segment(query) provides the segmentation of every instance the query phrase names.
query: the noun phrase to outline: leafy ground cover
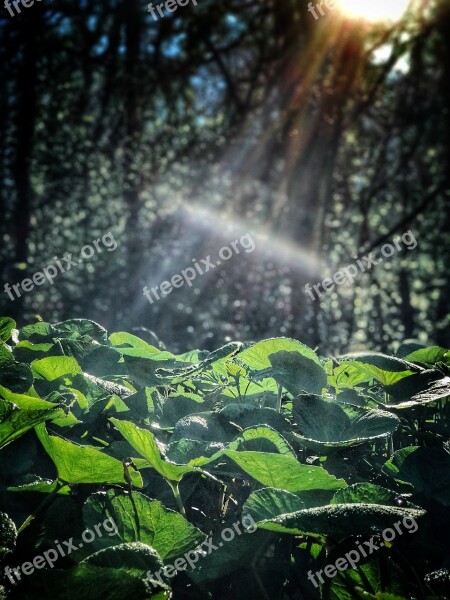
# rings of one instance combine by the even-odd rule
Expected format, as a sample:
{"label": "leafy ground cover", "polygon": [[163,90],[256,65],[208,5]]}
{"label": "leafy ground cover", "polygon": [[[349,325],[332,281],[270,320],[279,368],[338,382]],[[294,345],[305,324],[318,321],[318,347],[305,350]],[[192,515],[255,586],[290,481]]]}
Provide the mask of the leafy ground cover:
{"label": "leafy ground cover", "polygon": [[[101,326],[89,320],[73,320],[55,324],[40,322],[18,329],[10,318],[0,319],[0,572],[0,597],[25,599],[93,600],[104,596],[112,600],[139,599],[286,599],[379,600],[448,598],[449,583],[450,485],[449,371],[450,353],[444,348],[403,343],[394,357],[370,352],[325,359],[294,339],[278,338],[252,343],[230,343],[212,353],[196,350],[179,356],[126,332],[108,334]],[[340,571],[317,589],[307,577],[374,536],[378,544],[381,532],[408,517],[419,524],[414,535],[399,535],[352,568]],[[258,527],[252,535],[239,535],[202,557],[195,566],[152,584],[144,573],[169,565],[211,538],[216,543],[222,531],[248,514]],[[13,583],[4,573],[55,547],[56,541],[72,539],[76,551],[58,559],[53,568],[41,568]],[[80,547],[81,533],[110,517],[118,530]]]}

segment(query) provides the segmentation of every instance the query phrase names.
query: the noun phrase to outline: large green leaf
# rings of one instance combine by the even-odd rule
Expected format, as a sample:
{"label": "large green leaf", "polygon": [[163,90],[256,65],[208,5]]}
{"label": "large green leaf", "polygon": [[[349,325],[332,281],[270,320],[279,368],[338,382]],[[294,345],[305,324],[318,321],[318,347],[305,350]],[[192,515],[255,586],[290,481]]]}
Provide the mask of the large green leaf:
{"label": "large green leaf", "polygon": [[419,508],[402,497],[398,493],[378,485],[367,483],[358,483],[339,490],[334,495],[330,504],[352,504],[356,503],[377,504],[388,506],[400,506],[414,508]]}
{"label": "large green leaf", "polygon": [[53,341],[53,338],[57,336],[55,331],[52,325],[48,323],[44,322],[39,322],[23,327],[20,331],[19,336],[21,340],[28,340],[33,343],[38,343],[49,342]]}
{"label": "large green leaf", "polygon": [[[13,391],[19,393],[24,393],[30,388],[33,383],[33,375],[31,369],[27,364],[15,362],[5,358],[4,353],[0,351],[0,385]],[[0,349],[3,343],[4,342],[0,342]]]}
{"label": "large green leaf", "polygon": [[88,338],[98,343],[105,343],[107,340],[107,333],[105,329],[97,323],[88,319],[72,319],[57,323],[53,326],[55,334],[59,337],[71,339],[78,339],[82,337]]}
{"label": "large green leaf", "polygon": [[[425,391],[435,382],[442,379],[442,374],[435,370],[428,370],[422,372],[413,374],[400,380],[394,384],[384,387],[385,392],[391,397],[386,401],[379,402],[388,407],[403,408],[411,401],[412,397]],[[419,404],[419,402],[414,402],[413,405]]]}
{"label": "large green leaf", "polygon": [[437,380],[438,373],[434,373],[427,376],[423,375],[414,375],[404,379],[393,386],[386,387],[386,391],[402,401],[391,403],[386,404],[387,408],[405,409],[437,402],[450,396],[450,377],[443,377]]}
{"label": "large green leaf", "polygon": [[391,459],[384,464],[383,471],[394,479],[412,485],[415,491],[437,501],[446,506],[450,506],[450,455],[442,449],[437,447],[426,448],[420,447],[407,447],[395,452]]}
{"label": "large green leaf", "polygon": [[281,351],[292,352],[296,352],[321,366],[320,361],[315,352],[297,340],[282,337],[264,340],[256,343],[244,350],[239,354],[237,363],[245,365],[254,370],[262,370],[272,366],[269,356]]}
{"label": "large green leaf", "polygon": [[281,433],[289,431],[290,427],[290,423],[278,412],[272,408],[261,408],[249,403],[230,403],[219,411],[219,417],[222,421],[226,420],[232,424],[237,424],[240,428],[244,429],[255,426],[261,426],[265,425],[270,427]]}
{"label": "large green leaf", "polygon": [[283,514],[258,522],[258,528],[298,535],[306,535],[328,537],[333,541],[337,541],[353,535],[372,535],[392,526],[397,520],[406,518],[418,519],[424,515],[425,511],[409,508],[385,506],[377,504],[355,503],[353,504],[337,504],[304,509],[293,513]]}
{"label": "large green leaf", "polygon": [[128,597],[137,600],[168,600],[171,596],[168,586],[153,585],[142,576],[148,571],[157,573],[162,567],[161,560],[153,549],[143,544],[124,544],[104,550],[92,555],[76,566],[66,570],[50,569],[35,572],[29,576],[21,580],[18,591],[20,600],[47,600],[53,598],[60,600],[97,600],[102,597],[111,600],[123,600]]}
{"label": "large green leaf", "polygon": [[269,356],[272,367],[259,373],[260,378],[265,372],[290,393],[294,395],[304,392],[320,394],[323,389],[327,386],[327,376],[324,368],[308,357],[299,352],[279,351]]}
{"label": "large green leaf", "polygon": [[[81,484],[103,483],[108,484],[127,484],[122,462],[93,447],[87,446],[80,446],[58,437],[48,435],[44,425],[36,427],[37,435],[48,454],[56,466],[58,478],[66,483]],[[133,486],[142,487],[142,479],[139,473],[129,470]]]}
{"label": "large green leaf", "polygon": [[293,457],[288,455],[247,451],[241,452],[227,450],[223,453],[230,458],[245,472],[257,481],[266,486],[294,492],[309,490],[335,490],[346,486],[346,482],[329,474],[323,468],[302,464]]}
{"label": "large green leaf", "polygon": [[[257,530],[252,533],[244,533],[241,535],[236,535],[233,540],[225,543],[222,540],[219,531],[214,532],[211,538],[211,542],[216,548],[204,557],[200,557],[198,561],[195,565],[195,570],[189,569],[186,574],[191,579],[200,586],[226,578],[230,578],[238,571],[243,571],[247,574],[251,572],[252,564],[256,554],[262,552],[273,536],[268,531]],[[227,528],[222,525],[220,530],[223,531]],[[221,597],[219,592],[217,598]],[[231,522],[228,527],[231,529]]]}
{"label": "large green leaf", "polygon": [[277,452],[284,455],[289,455],[295,458],[295,454],[293,450],[286,440],[276,431],[270,427],[266,426],[256,426],[246,429],[225,446],[225,444],[217,442],[206,442],[201,440],[183,439],[173,442],[169,446],[169,450],[172,455],[179,456],[183,464],[186,462],[194,466],[202,466],[215,461],[224,455],[224,450],[248,450],[262,452]]}
{"label": "large green leaf", "polygon": [[48,381],[54,381],[54,380],[64,376],[72,376],[82,374],[82,370],[75,358],[70,356],[54,356],[32,361],[31,366],[34,374]]}
{"label": "large green leaf", "polygon": [[133,448],[148,461],[149,466],[153,467],[158,473],[169,481],[178,482],[182,479],[185,474],[196,471],[194,467],[187,465],[177,465],[162,458],[155,438],[152,432],[138,427],[132,422],[112,418],[111,421]]}
{"label": "large green leaf", "polygon": [[231,342],[212,352],[198,364],[171,368],[162,368],[157,371],[157,374],[160,379],[160,383],[169,384],[173,384],[180,383],[188,379],[199,376],[206,371],[212,369],[220,363],[219,373],[225,373],[223,366],[225,365],[225,360],[229,359],[233,356],[242,348],[242,344],[238,342]]}
{"label": "large green leaf", "polygon": [[198,546],[204,541],[206,536],[198,529],[189,523],[183,516],[166,508],[158,500],[151,500],[142,494],[137,492],[130,495],[116,495],[111,491],[107,493],[98,493],[89,497],[83,508],[83,515],[85,526],[92,529],[98,523],[106,518],[111,518],[115,524],[118,533],[95,539],[93,543],[96,548],[114,545],[123,542],[142,542],[155,548],[161,558],[166,562],[173,559]]}
{"label": "large green leaf", "polygon": [[353,367],[362,374],[366,375],[367,379],[375,378],[384,385],[390,385],[403,378],[410,375],[414,372],[420,372],[422,369],[416,365],[399,358],[393,357],[380,353],[368,353],[360,352],[339,357],[340,365]]}
{"label": "large green leaf", "polygon": [[169,397],[164,403],[162,416],[160,420],[160,427],[174,427],[178,420],[186,416],[202,411],[202,404],[204,400],[200,395],[186,393],[184,394],[176,394]]}
{"label": "large green leaf", "polygon": [[293,402],[293,416],[297,423],[297,427],[301,434],[294,432],[295,438],[307,447],[319,451],[323,451],[337,447],[349,447],[392,434],[400,424],[399,418],[388,412],[377,410],[370,410],[333,401],[326,400],[317,396],[306,395],[297,397]]}
{"label": "large green leaf", "polygon": [[[140,356],[144,358],[152,354],[158,354],[162,351],[156,347],[149,344],[137,336],[124,332],[118,332],[110,335],[109,339],[112,345],[118,349],[121,353],[136,357]],[[128,354],[130,350],[138,351]]]}
{"label": "large green leaf", "polygon": [[444,361],[449,352],[447,349],[437,346],[434,346],[426,348],[418,349],[412,352],[405,357],[406,361],[427,365],[433,365],[440,361]]}
{"label": "large green leaf", "polygon": [[320,393],[327,384],[326,373],[314,351],[297,341],[289,338],[275,338],[259,342],[240,353],[234,361],[237,365],[242,366],[249,371],[253,379],[272,378],[291,393],[296,394],[303,392]]}
{"label": "large green leaf", "polygon": [[295,458],[295,454],[292,448],[283,436],[269,426],[255,426],[246,429],[231,442],[227,447],[228,450],[248,450],[262,452],[272,452],[275,450],[279,453],[285,455],[289,455]]}
{"label": "large green leaf", "polygon": [[220,414],[211,411],[207,411],[185,417],[178,421],[174,429],[171,441],[177,441],[185,439],[203,441],[226,443],[231,441],[239,431],[238,427],[229,423],[226,418],[221,418]]}
{"label": "large green leaf", "polygon": [[141,573],[145,573],[148,570],[157,571],[163,567],[162,561],[155,549],[146,544],[138,542],[120,544],[108,547],[88,556],[81,562],[89,565],[112,569],[124,569],[136,570]]}
{"label": "large green leaf", "polygon": [[243,507],[243,511],[251,515],[256,522],[269,520],[277,516],[288,514],[307,508],[303,499],[297,495],[287,491],[273,488],[263,488],[251,493]]}
{"label": "large green leaf", "polygon": [[201,466],[215,460],[221,456],[221,451],[227,447],[224,443],[203,441],[199,440],[181,439],[172,442],[168,445],[166,455],[170,460],[178,464],[190,464],[194,466]]}

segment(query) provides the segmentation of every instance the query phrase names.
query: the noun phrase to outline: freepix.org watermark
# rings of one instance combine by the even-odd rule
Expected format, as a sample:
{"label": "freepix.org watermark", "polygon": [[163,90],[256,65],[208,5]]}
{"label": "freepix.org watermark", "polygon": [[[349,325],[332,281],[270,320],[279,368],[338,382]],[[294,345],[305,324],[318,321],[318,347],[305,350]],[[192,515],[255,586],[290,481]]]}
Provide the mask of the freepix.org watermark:
{"label": "freepix.org watermark", "polygon": [[[325,278],[322,282],[312,286],[309,283],[305,285],[305,292],[314,302],[316,299],[313,290],[317,293],[317,297],[321,297],[324,292],[329,292],[333,291],[336,285],[341,285],[348,282],[352,285],[359,272],[364,272],[368,271],[374,266],[393,256],[396,251],[401,252],[402,248],[401,241],[408,250],[412,250],[416,248],[418,244],[411,230],[409,231],[394,240],[393,244],[386,244],[381,247],[381,251],[382,257],[376,258],[373,252],[352,264],[335,273],[332,277]],[[322,291],[319,289],[322,285]]]}
{"label": "freepix.org watermark", "polygon": [[92,258],[96,251],[101,254],[102,250],[99,243],[102,242],[104,247],[110,252],[115,250],[118,245],[114,238],[112,233],[108,232],[101,238],[94,240],[91,245],[84,246],[81,250],[81,256],[76,260],[72,260],[72,253],[66,253],[62,259],[67,264],[63,265],[57,256],[53,257],[53,262],[43,269],[42,272],[38,271],[30,278],[24,278],[21,282],[10,286],[7,282],[4,287],[4,291],[12,301],[16,299],[12,293],[11,288],[16,293],[17,297],[21,297],[21,292],[29,292],[33,290],[35,286],[39,286],[47,282],[53,284],[54,280],[60,273],[64,273],[82,264],[84,260],[88,260]]}
{"label": "freepix.org watermark", "polygon": [[52,549],[44,551],[42,555],[38,555],[33,558],[32,562],[25,562],[20,566],[12,568],[5,566],[4,571],[11,583],[15,585],[20,580],[22,575],[28,576],[32,574],[36,569],[53,568],[56,561],[61,557],[67,556],[81,548],[86,544],[92,543],[96,537],[103,537],[102,527],[109,536],[118,535],[118,529],[113,519],[110,517],[101,523],[94,526],[94,532],[90,529],[85,529],[80,536],[83,541],[76,545],[73,537],[66,541],[59,542],[58,540],[54,540],[54,544],[58,550]]}
{"label": "freepix.org watermark", "polygon": [[[20,4],[26,8],[33,6],[35,0],[12,0],[10,3],[10,0],[4,0],[4,6],[9,13],[12,18],[17,14],[21,12]],[[11,4],[14,6],[15,11],[12,9]],[[39,2],[42,0],[36,0]]]}
{"label": "freepix.org watermark", "polygon": [[[242,516],[241,521],[236,521],[231,527],[223,529],[221,533],[221,539],[216,546],[210,537],[198,547],[189,551],[182,557],[176,559],[173,564],[166,565],[161,569],[155,573],[147,570],[146,579],[155,587],[166,585],[162,577],[173,578],[179,571],[186,571],[189,566],[191,570],[195,570],[198,561],[202,558],[221,548],[224,544],[232,541],[236,536],[245,533],[254,533],[257,529],[257,525],[251,516],[247,514]],[[243,530],[240,528],[242,524]]]}
{"label": "freepix.org watermark", "polygon": [[418,525],[416,521],[413,517],[404,517],[402,521],[397,521],[394,525],[395,530],[391,528],[387,528],[381,533],[382,541],[380,545],[380,537],[373,537],[368,541],[364,541],[365,548],[360,542],[356,542],[358,549],[354,549],[345,554],[345,558],[338,558],[334,564],[328,564],[325,568],[320,570],[313,574],[311,570],[308,573],[308,578],[317,589],[319,586],[315,579],[316,576],[323,585],[325,582],[321,574],[324,573],[327,578],[334,578],[338,572],[346,570],[350,568],[355,568],[360,560],[369,556],[374,552],[385,547],[385,542],[391,543],[397,535],[403,535],[401,524],[410,534],[415,533],[418,529]]}
{"label": "freepix.org watermark", "polygon": [[[164,3],[158,4],[154,7],[153,3],[148,3],[148,12],[150,12],[155,22],[160,18],[164,18],[166,15],[164,12],[164,8],[168,13],[172,13],[177,10],[179,6],[183,7],[187,5],[191,0],[168,0]],[[197,7],[197,0],[192,0],[192,4]],[[154,9],[156,8],[159,14],[159,18]]]}
{"label": "freepix.org watermark", "polygon": [[336,7],[336,0],[327,0],[316,3],[315,8],[312,2],[309,2],[308,6],[308,10],[314,17],[317,21],[319,18],[316,13],[316,9],[320,14],[321,16],[325,16],[325,12],[322,8],[324,4],[328,10],[334,10]]}
{"label": "freepix.org watermark", "polygon": [[152,305],[155,299],[160,300],[159,294],[166,296],[170,294],[174,288],[181,288],[186,282],[189,287],[192,287],[193,282],[199,275],[203,275],[214,269],[232,258],[234,254],[240,254],[239,244],[246,253],[250,253],[254,251],[256,246],[250,234],[246,233],[241,238],[230,243],[232,249],[227,246],[222,247],[219,251],[219,259],[215,262],[211,260],[211,254],[199,261],[192,259],[193,267],[188,267],[172,277],[170,281],[164,281],[159,285],[150,289],[146,285],[143,289],[143,294]]}

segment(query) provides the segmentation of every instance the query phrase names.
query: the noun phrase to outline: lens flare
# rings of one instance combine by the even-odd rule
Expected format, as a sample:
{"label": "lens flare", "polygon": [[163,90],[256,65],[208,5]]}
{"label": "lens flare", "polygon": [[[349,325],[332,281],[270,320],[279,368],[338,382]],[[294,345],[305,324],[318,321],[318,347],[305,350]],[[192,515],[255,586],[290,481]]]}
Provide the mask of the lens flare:
{"label": "lens flare", "polygon": [[343,13],[352,18],[362,19],[370,22],[397,21],[402,18],[408,7],[410,0],[337,0],[336,6]]}

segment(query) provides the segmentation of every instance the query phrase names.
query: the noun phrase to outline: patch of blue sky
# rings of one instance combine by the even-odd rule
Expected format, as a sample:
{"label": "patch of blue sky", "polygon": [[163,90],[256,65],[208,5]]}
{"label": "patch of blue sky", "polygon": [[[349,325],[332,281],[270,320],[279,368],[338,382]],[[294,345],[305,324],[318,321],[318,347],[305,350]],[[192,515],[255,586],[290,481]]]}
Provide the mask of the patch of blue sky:
{"label": "patch of blue sky", "polygon": [[186,38],[186,34],[184,32],[174,36],[169,40],[165,41],[162,45],[161,50],[164,55],[170,58],[174,58],[178,56],[183,52],[181,46],[183,42]]}

